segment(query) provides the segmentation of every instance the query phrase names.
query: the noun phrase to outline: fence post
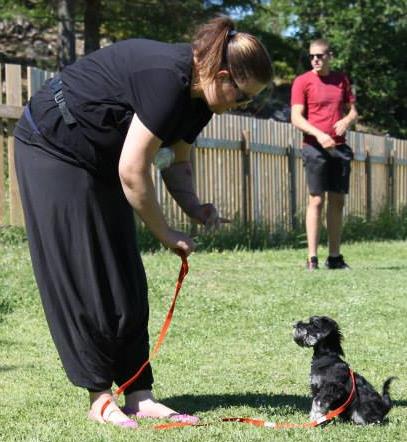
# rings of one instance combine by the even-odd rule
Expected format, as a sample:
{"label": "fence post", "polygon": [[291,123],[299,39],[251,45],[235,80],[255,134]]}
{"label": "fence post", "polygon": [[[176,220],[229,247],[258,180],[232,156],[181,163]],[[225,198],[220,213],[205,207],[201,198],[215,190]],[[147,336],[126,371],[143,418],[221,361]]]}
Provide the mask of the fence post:
{"label": "fence post", "polygon": [[[0,119],[0,226],[5,223],[5,180],[4,159],[4,130],[2,121]],[[3,91],[2,82],[2,69],[0,63],[0,106],[2,103],[2,89]]]}
{"label": "fence post", "polygon": [[288,165],[289,181],[290,203],[290,223],[293,230],[297,229],[297,197],[296,174],[296,169],[295,148],[291,143],[287,149]]}
{"label": "fence post", "polygon": [[[4,221],[6,198],[6,182],[4,174],[4,132],[3,123],[0,119],[0,225],[4,224],[5,220]],[[3,84],[1,76],[2,69],[0,63],[0,106],[3,102]]]}
{"label": "fence post", "polygon": [[395,195],[394,174],[395,168],[394,153],[393,140],[389,137],[386,136],[385,139],[386,160],[387,176],[387,191],[388,207],[392,212],[395,208]]}
{"label": "fence post", "polygon": [[246,226],[251,222],[251,201],[252,197],[251,192],[251,184],[250,161],[250,130],[243,130],[242,133],[241,145],[242,167],[242,197],[243,217],[243,221]]}
{"label": "fence post", "polygon": [[372,184],[371,161],[369,149],[369,148],[370,147],[366,146],[365,170],[366,180],[366,220],[370,220],[372,216]]}
{"label": "fence post", "polygon": [[[190,157],[193,174],[193,185],[196,192],[197,187],[196,166],[196,155],[195,151],[196,147],[196,142],[195,140],[192,146]],[[197,226],[197,222],[192,219],[190,221],[191,224],[190,233],[192,237],[196,236],[198,232]]]}
{"label": "fence post", "polygon": [[[5,222],[5,194],[6,188],[5,181],[4,158],[5,153],[4,150],[4,130],[2,121],[0,121],[0,225],[3,225]],[[1,84],[1,78],[0,80],[0,86]],[[0,105],[1,103],[1,98],[0,99]],[[1,96],[1,92],[0,95]]]}
{"label": "fence post", "polygon": [[[8,128],[8,154],[9,176],[10,213],[10,225],[23,226],[24,224],[24,219],[21,204],[15,169],[14,156],[14,138],[12,135],[15,122],[11,123],[9,119]],[[22,106],[22,89],[21,66],[17,65],[6,64],[6,74],[5,78],[6,82],[6,104],[16,106]]]}

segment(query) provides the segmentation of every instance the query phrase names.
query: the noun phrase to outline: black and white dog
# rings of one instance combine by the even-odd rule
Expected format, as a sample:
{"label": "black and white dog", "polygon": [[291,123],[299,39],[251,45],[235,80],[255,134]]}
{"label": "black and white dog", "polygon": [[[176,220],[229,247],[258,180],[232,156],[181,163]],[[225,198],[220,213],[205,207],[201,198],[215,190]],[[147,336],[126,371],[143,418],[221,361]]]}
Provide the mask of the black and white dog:
{"label": "black and white dog", "polygon": [[[340,357],[345,355],[341,345],[342,335],[338,325],[333,319],[323,316],[313,316],[306,322],[297,322],[294,326],[294,341],[301,347],[313,347],[314,351],[311,366],[310,382],[313,401],[310,416],[311,420],[317,420],[330,411],[344,404],[349,397],[352,389],[352,380],[348,364]],[[377,423],[381,423],[392,406],[389,391],[390,384],[394,377],[390,377],[384,383],[382,397],[363,376],[355,373],[356,389],[356,395],[344,412],[340,416],[344,419],[362,425]]]}

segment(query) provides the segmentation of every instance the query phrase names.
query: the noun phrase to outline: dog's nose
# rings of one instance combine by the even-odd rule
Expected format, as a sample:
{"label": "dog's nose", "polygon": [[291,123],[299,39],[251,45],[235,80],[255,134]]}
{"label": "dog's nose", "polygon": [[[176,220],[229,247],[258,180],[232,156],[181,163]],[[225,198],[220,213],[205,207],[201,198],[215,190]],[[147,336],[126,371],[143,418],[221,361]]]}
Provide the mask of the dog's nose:
{"label": "dog's nose", "polygon": [[296,328],[300,323],[300,321],[297,321],[293,323],[292,326],[294,328]]}

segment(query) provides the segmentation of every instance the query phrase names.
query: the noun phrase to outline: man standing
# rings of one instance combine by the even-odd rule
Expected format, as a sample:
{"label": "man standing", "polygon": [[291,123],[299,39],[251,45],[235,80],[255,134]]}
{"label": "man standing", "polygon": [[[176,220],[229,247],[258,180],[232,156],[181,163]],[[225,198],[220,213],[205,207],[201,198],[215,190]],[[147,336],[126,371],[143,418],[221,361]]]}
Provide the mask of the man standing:
{"label": "man standing", "polygon": [[306,226],[308,247],[307,269],[312,270],[318,269],[317,251],[320,233],[321,216],[325,199],[325,192],[328,196],[327,215],[327,224],[329,252],[325,265],[328,269],[344,269],[349,268],[340,252],[340,244],[344,199],[349,189],[350,163],[353,158],[353,152],[345,142],[345,133],[348,128],[357,118],[355,103],[355,97],[352,93],[349,80],[345,74],[329,70],[331,55],[328,41],[321,39],[311,41],[309,57],[313,69],[295,78],[292,88],[291,103],[292,107],[291,116],[292,124],[304,132],[302,155],[305,167],[310,196],[306,216]]}

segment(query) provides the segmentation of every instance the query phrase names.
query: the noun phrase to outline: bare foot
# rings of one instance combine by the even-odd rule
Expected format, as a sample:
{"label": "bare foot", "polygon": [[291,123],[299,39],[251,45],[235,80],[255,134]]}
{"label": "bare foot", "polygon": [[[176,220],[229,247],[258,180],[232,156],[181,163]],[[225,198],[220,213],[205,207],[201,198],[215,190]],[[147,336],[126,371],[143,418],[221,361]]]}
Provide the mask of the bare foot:
{"label": "bare foot", "polygon": [[[137,428],[137,423],[124,414],[121,410],[113,400],[112,394],[110,391],[103,391],[105,392],[94,393],[90,393],[90,409],[88,414],[88,418],[97,422],[102,423],[110,423],[114,425],[131,428]],[[102,412],[102,408],[107,400],[112,400],[106,407]]]}
{"label": "bare foot", "polygon": [[131,409],[133,412],[138,413],[144,417],[159,418],[164,418],[177,413],[176,411],[155,400],[153,395],[150,390],[140,390],[126,395],[125,406],[127,409]]}

